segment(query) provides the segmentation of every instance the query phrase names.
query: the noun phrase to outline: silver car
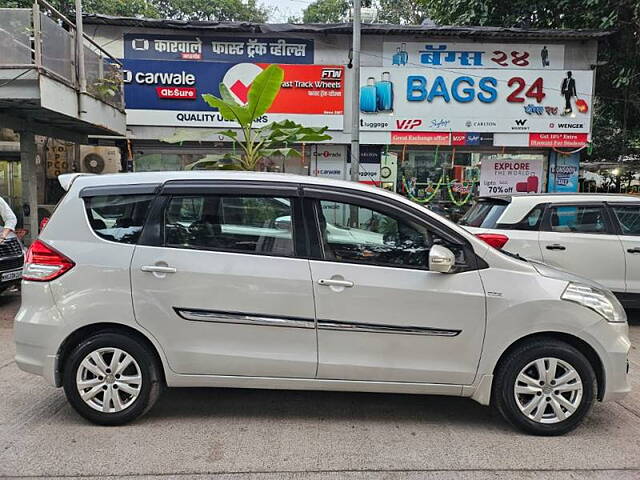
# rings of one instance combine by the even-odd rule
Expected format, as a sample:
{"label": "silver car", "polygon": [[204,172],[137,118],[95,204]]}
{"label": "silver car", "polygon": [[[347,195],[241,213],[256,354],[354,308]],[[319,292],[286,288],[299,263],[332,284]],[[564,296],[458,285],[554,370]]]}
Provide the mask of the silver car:
{"label": "silver car", "polygon": [[60,181],[68,192],[25,258],[22,305],[15,322],[16,362],[22,369],[43,376],[51,384],[62,388],[79,415],[102,425],[124,424],[149,411],[165,387],[225,387],[336,390],[464,396],[497,408],[510,423],[532,434],[562,435],[579,425],[595,401],[617,400],[629,391],[627,354],[630,348],[625,312],[610,291],[586,279],[502,253],[455,224],[395,194],[359,184],[317,178],[270,174],[208,171],[145,173],[93,176],[63,175]]}

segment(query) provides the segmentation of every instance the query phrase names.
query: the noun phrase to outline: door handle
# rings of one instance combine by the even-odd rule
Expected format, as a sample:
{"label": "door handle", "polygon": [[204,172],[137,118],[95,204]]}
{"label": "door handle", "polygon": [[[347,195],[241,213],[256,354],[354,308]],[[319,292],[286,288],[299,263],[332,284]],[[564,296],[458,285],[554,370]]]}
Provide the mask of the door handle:
{"label": "door handle", "polygon": [[319,279],[317,284],[324,286],[337,286],[341,287],[350,288],[354,286],[354,282],[345,280],[331,279]]}
{"label": "door handle", "polygon": [[640,247],[633,247],[635,248],[631,248],[627,249],[628,254],[629,253],[636,254],[640,254]]}
{"label": "door handle", "polygon": [[177,272],[176,268],[166,266],[152,265],[144,265],[146,266],[141,266],[141,271],[145,272],[160,273],[175,273]]}
{"label": "door handle", "polygon": [[558,244],[552,244],[546,246],[546,249],[551,250],[559,250],[563,251],[566,250],[566,247],[562,245]]}

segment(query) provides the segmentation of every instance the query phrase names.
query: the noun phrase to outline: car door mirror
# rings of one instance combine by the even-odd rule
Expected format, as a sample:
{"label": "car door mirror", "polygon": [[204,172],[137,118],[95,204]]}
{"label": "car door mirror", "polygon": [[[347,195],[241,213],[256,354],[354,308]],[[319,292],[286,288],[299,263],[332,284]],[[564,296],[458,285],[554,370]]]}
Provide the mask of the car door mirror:
{"label": "car door mirror", "polygon": [[275,228],[281,230],[286,230],[291,231],[292,227],[292,225],[291,216],[282,216],[275,219]]}
{"label": "car door mirror", "polygon": [[432,245],[429,252],[428,263],[429,270],[442,273],[450,273],[455,264],[455,256],[453,252],[447,248],[441,245]]}

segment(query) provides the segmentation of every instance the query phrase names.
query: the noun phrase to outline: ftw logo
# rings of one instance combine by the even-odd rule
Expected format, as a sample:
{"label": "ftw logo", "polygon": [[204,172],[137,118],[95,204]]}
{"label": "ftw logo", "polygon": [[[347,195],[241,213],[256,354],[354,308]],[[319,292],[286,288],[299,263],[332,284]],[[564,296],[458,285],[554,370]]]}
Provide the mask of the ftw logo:
{"label": "ftw logo", "polygon": [[326,68],[324,70],[323,68],[321,75],[321,79],[325,80],[340,79],[342,76],[342,70],[340,69]]}
{"label": "ftw logo", "polygon": [[407,120],[398,120],[396,121],[397,129],[400,130],[414,129],[422,125],[422,120],[420,119],[409,119]]}

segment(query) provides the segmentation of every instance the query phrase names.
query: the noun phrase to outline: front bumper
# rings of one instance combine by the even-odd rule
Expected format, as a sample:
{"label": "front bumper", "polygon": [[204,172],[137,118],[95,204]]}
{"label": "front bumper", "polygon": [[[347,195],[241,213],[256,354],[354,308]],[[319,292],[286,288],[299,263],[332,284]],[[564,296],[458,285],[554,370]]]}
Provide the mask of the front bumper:
{"label": "front bumper", "polygon": [[604,393],[602,397],[602,401],[616,401],[627,395],[631,389],[629,379],[629,365],[628,356],[631,346],[628,334],[628,325],[624,323],[616,324],[602,320],[589,327],[582,332],[592,346],[596,348],[602,363],[604,378]]}

